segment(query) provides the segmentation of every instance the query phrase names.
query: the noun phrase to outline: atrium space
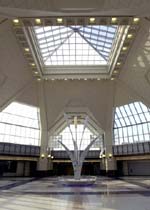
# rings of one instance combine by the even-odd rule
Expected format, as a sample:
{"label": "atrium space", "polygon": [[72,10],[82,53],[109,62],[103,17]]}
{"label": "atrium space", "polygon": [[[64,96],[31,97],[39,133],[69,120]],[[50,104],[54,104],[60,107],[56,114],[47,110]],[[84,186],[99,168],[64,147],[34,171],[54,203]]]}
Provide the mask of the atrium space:
{"label": "atrium space", "polygon": [[18,209],[27,210],[54,210],[58,209],[103,210],[150,210],[150,79],[150,2],[146,0],[104,0],[74,0],[0,0],[0,210],[14,210]]}

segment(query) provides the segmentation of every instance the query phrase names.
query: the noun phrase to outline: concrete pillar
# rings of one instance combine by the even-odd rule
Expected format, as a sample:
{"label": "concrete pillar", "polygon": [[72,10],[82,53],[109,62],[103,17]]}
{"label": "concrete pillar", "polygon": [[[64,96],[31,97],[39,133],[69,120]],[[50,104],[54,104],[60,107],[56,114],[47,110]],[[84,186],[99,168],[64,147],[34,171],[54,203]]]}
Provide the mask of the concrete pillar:
{"label": "concrete pillar", "polygon": [[123,161],[123,175],[128,176],[129,175],[128,170],[128,162],[127,161]]}
{"label": "concrete pillar", "polygon": [[30,176],[30,162],[28,161],[26,161],[24,167],[24,176]]}
{"label": "concrete pillar", "polygon": [[45,173],[49,170],[48,165],[47,151],[48,143],[48,127],[47,116],[46,101],[44,87],[44,82],[46,81],[41,81],[38,83],[39,97],[39,102],[40,112],[41,128],[41,142],[40,157],[37,166],[37,170],[44,174]]}
{"label": "concrete pillar", "polygon": [[111,175],[115,175],[116,171],[116,161],[114,157],[113,156],[112,146],[113,144],[113,131],[111,126],[109,129],[110,130],[106,130],[105,135],[105,144],[106,152],[105,150],[106,156],[104,159],[105,159],[105,166],[106,174]]}
{"label": "concrete pillar", "polygon": [[22,161],[18,161],[17,164],[16,176],[24,176],[24,162]]}
{"label": "concrete pillar", "polygon": [[102,170],[108,175],[112,176],[116,174],[116,161],[114,157],[113,156],[113,152],[112,148],[113,144],[113,129],[114,105],[114,92],[113,85],[110,90],[110,95],[108,99],[107,107],[106,118],[105,130],[104,141],[105,153],[105,157],[102,158],[101,167]]}

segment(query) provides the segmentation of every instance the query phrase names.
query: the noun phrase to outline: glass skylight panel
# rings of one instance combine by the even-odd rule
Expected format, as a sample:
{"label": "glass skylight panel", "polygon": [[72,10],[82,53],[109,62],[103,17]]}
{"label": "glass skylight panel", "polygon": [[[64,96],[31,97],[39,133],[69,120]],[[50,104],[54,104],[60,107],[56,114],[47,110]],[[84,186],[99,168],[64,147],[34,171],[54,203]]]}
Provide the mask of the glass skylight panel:
{"label": "glass skylight panel", "polygon": [[43,65],[47,66],[62,65],[107,65],[112,48],[113,42],[116,34],[117,28],[116,26],[71,26],[67,27],[63,26],[47,26],[45,27],[34,27],[34,29],[39,47],[43,61]]}
{"label": "glass skylight panel", "polygon": [[[114,143],[117,144],[123,144],[127,142],[128,140],[128,143],[132,143],[140,141],[150,141],[150,109],[140,102],[135,102],[130,104],[119,107],[116,108],[114,122]],[[120,129],[123,129],[123,140],[122,138],[122,134],[120,133]],[[116,136],[117,130],[119,133],[120,134]]]}

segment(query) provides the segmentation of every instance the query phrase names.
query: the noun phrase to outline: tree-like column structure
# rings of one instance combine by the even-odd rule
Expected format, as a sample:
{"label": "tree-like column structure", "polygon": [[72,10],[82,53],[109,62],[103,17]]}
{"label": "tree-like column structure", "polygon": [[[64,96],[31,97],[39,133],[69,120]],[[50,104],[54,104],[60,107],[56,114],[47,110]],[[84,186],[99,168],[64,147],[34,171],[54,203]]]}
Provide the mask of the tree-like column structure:
{"label": "tree-like column structure", "polygon": [[81,174],[83,163],[88,152],[92,145],[98,140],[99,136],[98,136],[91,141],[86,147],[83,151],[81,151],[81,147],[85,130],[87,126],[88,120],[88,116],[86,116],[84,122],[84,126],[81,137],[80,142],[80,144],[76,143],[79,142],[77,138],[77,125],[78,121],[77,116],[74,117],[75,133],[75,139],[72,132],[72,131],[70,127],[70,123],[67,114],[64,114],[64,117],[68,127],[71,134],[72,139],[73,143],[74,150],[72,151],[70,151],[70,150],[62,141],[58,140],[58,142],[63,146],[66,151],[68,155],[71,160],[73,166],[74,176],[75,179],[78,180],[81,178]]}

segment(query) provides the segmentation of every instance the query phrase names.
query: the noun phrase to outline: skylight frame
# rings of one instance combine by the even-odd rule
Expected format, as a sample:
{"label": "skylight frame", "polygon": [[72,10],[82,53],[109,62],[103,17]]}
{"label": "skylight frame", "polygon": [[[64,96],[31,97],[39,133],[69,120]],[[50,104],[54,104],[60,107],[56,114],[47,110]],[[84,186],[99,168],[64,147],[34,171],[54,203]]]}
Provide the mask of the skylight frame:
{"label": "skylight frame", "polygon": [[[60,23],[57,22],[57,17],[45,17],[41,18],[40,24],[36,23],[34,18],[21,18],[18,23],[13,23],[16,35],[20,43],[24,46],[28,46],[31,50],[27,53],[25,53],[25,56],[30,63],[29,63],[33,71],[34,76],[37,80],[46,79],[44,80],[53,79],[51,80],[60,79],[85,79],[83,78],[90,79],[109,79],[113,78],[113,79],[117,78],[128,53],[130,46],[134,39],[136,35],[140,25],[138,24],[142,21],[134,22],[134,17],[117,17],[115,23],[113,22],[111,17],[105,17],[95,16],[94,24],[90,22],[90,18],[85,16],[79,17],[80,16],[69,17],[65,16],[67,17],[63,17],[63,21]],[[118,25],[119,28],[122,28],[119,38],[120,40],[116,40],[117,48],[115,45],[113,52],[111,56],[111,61],[109,66],[104,66],[98,69],[92,66],[88,66],[91,68],[85,68],[82,66],[76,67],[72,65],[70,69],[65,66],[65,68],[62,67],[60,68],[57,67],[52,69],[43,69],[41,60],[40,59],[40,53],[37,48],[37,44],[34,39],[35,38],[30,27],[39,26],[47,26],[52,25],[56,26],[61,25],[75,25],[73,24],[89,25],[87,24],[94,25]],[[127,50],[123,51],[123,46],[127,46]],[[127,36],[128,33],[133,35],[130,37]],[[38,74],[34,74],[34,71],[38,71]],[[26,38],[26,43],[25,41]]]}
{"label": "skylight frame", "polygon": [[[89,25],[85,26],[67,26],[69,27],[63,26],[49,26],[46,31],[46,27],[34,27],[34,31],[36,35],[37,42],[38,44],[44,61],[44,53],[51,57],[52,54],[55,53],[54,49],[49,49],[55,47],[57,53],[59,51],[59,47],[61,48],[61,46],[64,47],[66,41],[70,39],[74,34],[78,35],[77,39],[81,38],[80,39],[85,41],[86,42],[81,45],[83,47],[85,43],[91,46],[92,50],[99,54],[98,61],[97,59],[97,64],[93,61],[94,62],[90,64],[96,66],[97,65],[101,65],[101,63],[98,64],[101,55],[101,62],[106,63],[108,59],[109,55],[112,50],[111,47],[113,43],[117,29],[117,26],[112,26],[114,25],[108,26]],[[70,49],[70,44],[72,45],[72,49],[75,44],[75,48],[79,44],[77,42],[73,44],[69,43],[68,44],[69,51]],[[58,32],[54,34],[56,35],[55,36],[59,37],[59,39],[55,39],[53,35],[54,32]],[[57,65],[59,65],[59,59],[55,61],[57,61]],[[89,58],[88,60],[87,58],[86,65],[89,65],[88,62]],[[83,66],[85,62],[81,61],[80,61]],[[100,34],[105,32],[105,36]],[[56,41],[60,41],[60,43],[55,43]],[[48,66],[43,62],[43,65]],[[66,35],[67,36],[63,37],[62,36],[62,35]],[[109,37],[110,34],[113,37]],[[99,45],[98,42],[102,42]],[[65,59],[61,61],[65,62]],[[73,56],[68,55],[72,58]],[[69,41],[74,41],[73,39]],[[44,41],[41,43],[42,39]],[[44,50],[46,52],[41,52]],[[72,61],[73,66],[75,62],[73,63]],[[51,40],[51,44],[50,46],[50,42]],[[65,49],[61,49],[65,51]],[[58,58],[60,57],[58,54]],[[75,64],[75,65],[79,65],[77,64],[79,63]],[[54,64],[50,64],[50,66],[52,65]],[[64,56],[66,55],[61,55]],[[81,54],[80,57],[82,56]],[[66,64],[61,64],[64,65]],[[83,53],[83,49],[82,50]]]}
{"label": "skylight frame", "polygon": [[[42,56],[38,45],[37,42],[36,36],[32,27],[28,28],[28,31],[32,40],[34,44],[34,53],[36,50],[36,54],[35,59],[39,67],[41,76],[45,78],[56,78],[63,78],[65,77],[78,78],[86,75],[87,78],[97,78],[100,74],[102,78],[106,78],[110,77],[112,71],[116,63],[122,46],[126,35],[125,33],[124,37],[123,34],[124,32],[127,33],[129,26],[118,26],[118,28],[117,32],[118,36],[116,36],[113,43],[112,50],[110,54],[110,58],[108,64],[106,65],[64,65],[60,66],[56,65],[45,67],[44,65]],[[118,43],[116,47],[114,43]],[[116,52],[114,54],[114,48]],[[123,39],[122,41],[122,35]]]}

